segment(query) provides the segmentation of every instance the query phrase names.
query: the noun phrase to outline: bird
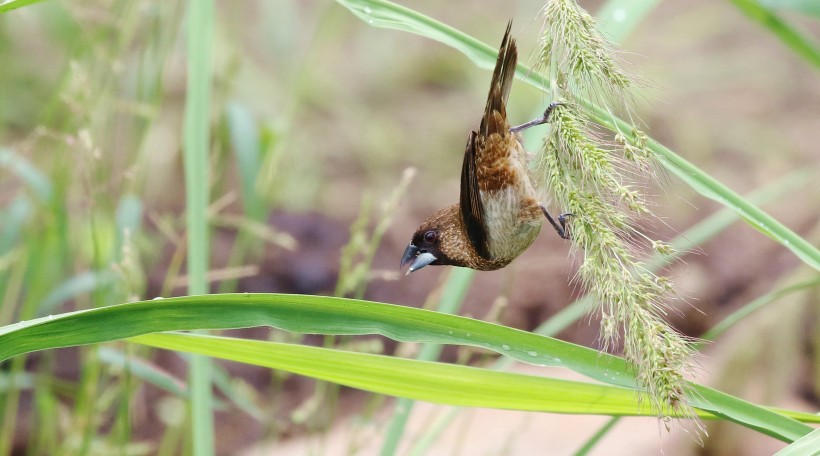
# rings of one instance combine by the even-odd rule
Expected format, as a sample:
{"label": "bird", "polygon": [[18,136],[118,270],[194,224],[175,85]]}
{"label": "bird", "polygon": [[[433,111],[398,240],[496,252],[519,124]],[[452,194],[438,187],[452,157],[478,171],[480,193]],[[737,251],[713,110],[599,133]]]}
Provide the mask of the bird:
{"label": "bird", "polygon": [[539,232],[544,216],[562,239],[570,239],[566,221],[573,214],[563,213],[555,220],[539,200],[528,165],[528,155],[523,146],[519,134],[523,130],[532,126],[547,123],[551,114],[561,103],[551,102],[541,117],[515,127],[508,122],[506,108],[517,65],[517,49],[515,39],[510,36],[512,21],[509,21],[499,51],[492,77],[487,101],[478,130],[469,133],[466,145],[461,174],[459,202],[436,211],[419,226],[403,254],[400,267],[409,266],[407,274],[428,266],[450,265],[486,271],[504,268],[531,245]]}

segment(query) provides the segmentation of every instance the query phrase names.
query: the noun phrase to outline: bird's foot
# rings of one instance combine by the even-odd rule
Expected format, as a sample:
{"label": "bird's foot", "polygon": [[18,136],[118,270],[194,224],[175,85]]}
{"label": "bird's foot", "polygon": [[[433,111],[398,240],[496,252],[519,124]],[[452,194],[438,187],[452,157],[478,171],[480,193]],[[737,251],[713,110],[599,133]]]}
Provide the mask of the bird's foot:
{"label": "bird's foot", "polygon": [[571,213],[564,213],[558,216],[556,221],[549,213],[546,208],[543,204],[538,204],[547,219],[554,228],[558,234],[562,239],[569,239],[569,232],[567,226],[567,221],[569,217],[573,217],[575,215]]}
{"label": "bird's foot", "polygon": [[559,102],[553,102],[548,105],[545,111],[540,117],[520,125],[516,126],[510,128],[510,132],[517,133],[526,129],[533,126],[540,125],[544,124],[549,122],[550,115],[556,107],[563,105],[563,103]]}

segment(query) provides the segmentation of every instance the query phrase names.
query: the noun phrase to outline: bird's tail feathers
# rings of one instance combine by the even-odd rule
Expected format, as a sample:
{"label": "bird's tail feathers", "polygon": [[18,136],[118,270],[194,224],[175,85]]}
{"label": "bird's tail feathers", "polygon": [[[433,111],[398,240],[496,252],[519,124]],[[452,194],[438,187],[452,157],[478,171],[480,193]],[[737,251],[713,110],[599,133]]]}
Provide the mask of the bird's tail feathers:
{"label": "bird's tail feathers", "polygon": [[[512,21],[509,21],[500,47],[496,64],[492,78],[487,103],[481,125],[482,132],[486,135],[508,128],[506,124],[506,105],[514,78],[517,62],[517,49],[515,39],[510,36]],[[493,113],[498,112],[499,116]]]}

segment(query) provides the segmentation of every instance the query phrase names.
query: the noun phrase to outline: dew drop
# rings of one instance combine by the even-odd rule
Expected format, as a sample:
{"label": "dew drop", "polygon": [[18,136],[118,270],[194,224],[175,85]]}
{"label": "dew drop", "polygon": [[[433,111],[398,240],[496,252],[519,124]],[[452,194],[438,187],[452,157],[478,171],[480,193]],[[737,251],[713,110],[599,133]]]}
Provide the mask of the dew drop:
{"label": "dew drop", "polygon": [[370,6],[365,6],[363,10],[365,14],[369,14],[368,15],[372,13],[372,10]]}
{"label": "dew drop", "polygon": [[537,357],[538,355],[539,354],[535,351],[528,351],[527,354],[532,357]]}
{"label": "dew drop", "polygon": [[502,347],[503,350],[509,351],[512,348],[509,345],[505,344],[503,344]]}

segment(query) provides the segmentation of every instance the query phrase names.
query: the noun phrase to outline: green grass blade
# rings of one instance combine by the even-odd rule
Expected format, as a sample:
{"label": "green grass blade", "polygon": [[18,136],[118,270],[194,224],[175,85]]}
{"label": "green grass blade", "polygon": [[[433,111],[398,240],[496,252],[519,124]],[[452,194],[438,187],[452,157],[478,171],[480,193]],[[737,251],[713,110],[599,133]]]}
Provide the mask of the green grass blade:
{"label": "green grass blade", "polygon": [[609,420],[600,428],[584,444],[573,456],[586,456],[602,438],[620,421],[620,417],[614,417]]}
{"label": "green grass blade", "polygon": [[[458,30],[416,11],[388,1],[380,0],[337,0],[337,2],[347,8],[366,23],[375,27],[399,30],[424,36],[452,47],[468,57],[479,67],[490,69],[494,67],[497,54],[496,49]],[[523,66],[519,65],[519,72]]]}
{"label": "green grass blade", "polygon": [[639,398],[634,391],[612,386],[494,371],[465,366],[353,352],[317,347],[261,341],[176,333],[163,333],[139,336],[128,340],[153,347],[203,354],[229,360],[282,370],[372,392],[433,402],[464,406],[552,412],[557,413],[654,416],[654,412],[638,403]]}
{"label": "green grass blade", "polygon": [[[609,385],[635,389],[634,378],[625,361],[617,357],[562,341],[482,321],[418,309],[360,300],[303,295],[257,294],[226,294],[171,298],[111,306],[22,322],[0,328],[0,361],[24,353],[39,350],[116,340],[159,331],[271,326],[293,332],[338,335],[380,334],[398,341],[462,345],[485,348],[529,364],[562,366]],[[810,432],[811,428],[785,416],[706,387],[694,385],[691,399],[694,406],[782,440],[791,442]],[[811,415],[808,419],[820,421],[820,417]]]}
{"label": "green grass blade", "polygon": [[86,271],[68,279],[57,285],[45,298],[37,308],[37,316],[41,317],[52,313],[69,300],[75,298],[80,295],[93,292],[115,283],[118,278],[117,274],[111,270],[104,270],[102,271]]}
{"label": "green grass blade", "polygon": [[[700,194],[734,210],[752,226],[775,240],[789,249],[804,262],[815,269],[820,270],[820,251],[781,223],[682,157],[650,138],[647,144],[665,168],[679,177]],[[419,13],[383,0],[336,0],[370,25],[406,31],[430,38],[459,50],[480,67],[490,68],[496,60],[496,51],[492,47],[442,23]],[[630,137],[633,126],[602,108],[587,100],[580,100],[584,108],[593,120],[614,132],[619,131]],[[549,93],[549,81],[525,65],[518,63],[516,74],[519,79]]]}
{"label": "green grass blade", "polygon": [[[466,366],[399,358],[389,356],[351,352],[334,349],[281,343],[182,333],[164,333],[138,336],[128,340],[158,348],[203,354],[228,360],[282,370],[377,393],[451,405],[574,414],[599,414],[613,416],[656,416],[656,412],[649,409],[645,398],[631,390],[604,385],[497,371]],[[799,416],[820,421],[820,417],[798,413]],[[714,418],[709,413],[698,412],[701,418]]]}
{"label": "green grass blade", "polygon": [[169,393],[182,398],[189,398],[189,392],[186,383],[176,378],[168,372],[160,369],[151,363],[139,357],[127,355],[121,351],[108,347],[101,347],[96,354],[103,363],[118,369],[129,370],[132,374],[146,382]]}
{"label": "green grass blade", "polygon": [[[766,28],[772,33],[794,52],[806,61],[820,69],[820,47],[809,37],[802,33],[797,29],[789,24],[758,0],[730,0],[736,7],[748,17]],[[817,6],[817,2],[815,2],[815,10],[820,10]]]}
{"label": "green grass blade", "polygon": [[31,5],[45,1],[46,0],[9,0],[0,4],[0,14],[16,9]]}
{"label": "green grass blade", "polygon": [[[184,140],[187,237],[188,247],[188,289],[190,294],[201,294],[208,292],[206,277],[209,260],[207,209],[209,194],[210,109],[211,102],[213,25],[214,21],[214,0],[189,0],[188,5],[187,32],[188,58],[188,74],[185,110]],[[189,376],[191,391],[192,437],[193,453],[198,456],[214,455],[213,400],[211,390],[211,370],[209,358],[196,356],[191,361]]]}
{"label": "green grass blade", "polygon": [[702,335],[701,339],[708,341],[714,340],[740,321],[769,304],[783,297],[815,287],[820,286],[820,278],[813,278],[778,289],[765,294],[757,298],[729,315]]}
{"label": "green grass blade", "polygon": [[802,438],[789,445],[782,450],[775,453],[775,456],[815,456],[820,455],[820,429],[815,429],[814,431]]}

